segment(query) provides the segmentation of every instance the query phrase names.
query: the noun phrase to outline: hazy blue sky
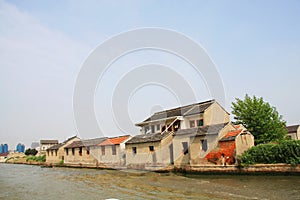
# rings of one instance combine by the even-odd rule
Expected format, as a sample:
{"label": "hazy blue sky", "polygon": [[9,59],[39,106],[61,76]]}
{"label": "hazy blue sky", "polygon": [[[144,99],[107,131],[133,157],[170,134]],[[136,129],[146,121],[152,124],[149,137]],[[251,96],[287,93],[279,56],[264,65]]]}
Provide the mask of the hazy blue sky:
{"label": "hazy blue sky", "polygon": [[[82,64],[91,52],[104,41],[112,36],[131,29],[146,27],[158,27],[170,29],[185,34],[204,47],[215,64],[222,78],[225,90],[226,100],[224,107],[231,113],[230,104],[236,98],[243,98],[245,94],[261,96],[272,105],[276,107],[288,124],[300,124],[300,95],[299,91],[300,67],[300,1],[187,1],[59,1],[13,1],[0,1],[0,128],[0,143],[8,143],[11,150],[19,141],[28,146],[31,142],[43,139],[57,139],[62,140],[76,134],[72,103],[74,85]],[[130,54],[114,63],[103,79],[103,86],[98,88],[95,95],[95,111],[106,136],[118,135],[123,133],[115,126],[110,104],[113,88],[125,73],[131,70],[131,67],[151,63],[163,63],[178,71],[182,70],[182,76],[198,91],[196,95],[198,101],[206,100],[211,98],[202,79],[194,74],[186,63],[175,57],[161,52],[146,51]],[[143,120],[154,111],[179,106],[176,98],[167,90],[157,85],[141,87],[134,93],[129,101],[128,111],[133,123]],[[98,136],[86,134],[80,134],[85,138]],[[138,129],[134,129],[132,136],[137,133]]]}

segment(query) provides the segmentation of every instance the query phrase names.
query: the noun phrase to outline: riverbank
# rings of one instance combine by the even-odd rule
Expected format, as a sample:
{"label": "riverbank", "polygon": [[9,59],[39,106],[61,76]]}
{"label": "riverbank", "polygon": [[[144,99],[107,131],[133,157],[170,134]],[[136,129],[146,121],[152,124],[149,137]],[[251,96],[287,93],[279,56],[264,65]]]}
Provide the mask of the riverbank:
{"label": "riverbank", "polygon": [[20,160],[10,160],[6,163],[11,164],[38,165],[44,167],[52,168],[53,167],[78,168],[95,169],[118,170],[133,170],[150,171],[162,173],[172,172],[176,173],[193,174],[243,174],[247,175],[266,174],[291,175],[300,175],[300,165],[294,166],[287,164],[259,164],[248,166],[243,166],[231,165],[227,166],[211,165],[197,165],[180,167],[172,166],[172,165],[165,167],[156,167],[138,168],[130,167],[132,168],[117,166],[111,166],[88,164],[51,164],[44,162],[26,161],[26,159]]}

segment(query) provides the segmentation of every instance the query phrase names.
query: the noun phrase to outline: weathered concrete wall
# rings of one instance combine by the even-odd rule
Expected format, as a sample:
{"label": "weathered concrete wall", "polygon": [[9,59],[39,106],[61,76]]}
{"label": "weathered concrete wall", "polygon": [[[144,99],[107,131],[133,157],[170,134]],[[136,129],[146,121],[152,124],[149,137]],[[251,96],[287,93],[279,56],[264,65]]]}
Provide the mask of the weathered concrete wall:
{"label": "weathered concrete wall", "polygon": [[236,147],[236,156],[242,155],[244,152],[245,151],[253,146],[254,146],[254,136],[250,134],[242,134],[238,135],[235,139]]}
{"label": "weathered concrete wall", "polygon": [[82,147],[82,153],[81,155],[79,154],[80,148],[74,148],[74,156],[72,153],[72,148],[69,148],[67,156],[66,151],[64,153],[65,163],[68,164],[97,164],[97,159],[93,156],[96,155],[91,153],[92,149],[90,149],[90,153],[88,154],[86,147]]}
{"label": "weathered concrete wall", "polygon": [[204,117],[203,115],[204,121],[204,125],[218,124],[222,123],[226,123],[230,121],[230,118],[228,113],[216,102],[215,101],[204,113]]}

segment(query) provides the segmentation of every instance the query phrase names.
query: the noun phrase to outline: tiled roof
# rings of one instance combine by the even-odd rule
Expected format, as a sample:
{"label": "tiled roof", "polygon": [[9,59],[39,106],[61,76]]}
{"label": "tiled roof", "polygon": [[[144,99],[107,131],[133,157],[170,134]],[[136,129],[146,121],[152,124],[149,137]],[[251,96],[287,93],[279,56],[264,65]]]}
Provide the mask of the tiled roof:
{"label": "tiled roof", "polygon": [[176,132],[175,131],[175,135],[183,135],[187,134],[197,136],[208,135],[212,135],[217,134],[229,123],[221,123],[223,124],[218,124],[212,125],[202,126],[194,128],[185,129],[181,129]]}
{"label": "tiled roof", "polygon": [[8,152],[4,153],[1,153],[0,156],[6,156],[10,153]]}
{"label": "tiled roof", "polygon": [[155,113],[150,117],[144,121],[142,122],[149,122],[155,120],[179,116],[185,116],[190,115],[203,113],[207,108],[215,102],[215,100],[211,100],[203,102],[202,102],[184,106],[176,108],[163,111]]}
{"label": "tiled roof", "polygon": [[58,150],[62,145],[63,147],[64,143],[61,143],[54,145],[48,148],[47,150]]}
{"label": "tiled roof", "polygon": [[131,136],[127,135],[126,136],[122,136],[111,138],[109,138],[100,143],[99,146],[113,145],[117,145],[123,142],[129,138]]}
{"label": "tiled roof", "polygon": [[74,136],[73,136],[67,139],[63,142],[61,143],[66,143],[73,139],[78,138],[78,136],[76,135]]}
{"label": "tiled roof", "polygon": [[40,144],[58,144],[58,140],[40,140]]}
{"label": "tiled roof", "polygon": [[291,126],[288,126],[286,127],[289,134],[290,133],[297,132],[298,128],[300,125],[295,125]]}
{"label": "tiled roof", "polygon": [[108,138],[106,137],[102,137],[104,138],[98,138],[85,140],[75,141],[73,142],[69,145],[64,148],[70,148],[83,147],[87,147],[96,146],[100,144],[102,142]]}
{"label": "tiled roof", "polygon": [[166,131],[161,134],[162,133],[157,133],[147,134],[137,135],[132,138],[128,141],[125,143],[128,144],[145,143],[150,142],[156,142],[160,141],[171,133],[172,132],[168,132]]}
{"label": "tiled roof", "polygon": [[238,135],[243,131],[241,130],[233,130],[235,131],[231,131],[226,134],[220,141],[230,141],[235,139],[237,135]]}

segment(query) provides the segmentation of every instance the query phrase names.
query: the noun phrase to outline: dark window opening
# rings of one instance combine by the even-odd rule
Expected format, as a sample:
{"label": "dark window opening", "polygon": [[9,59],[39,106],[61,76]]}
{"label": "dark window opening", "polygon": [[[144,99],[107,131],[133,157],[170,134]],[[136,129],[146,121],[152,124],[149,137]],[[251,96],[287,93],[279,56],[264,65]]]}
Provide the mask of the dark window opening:
{"label": "dark window opening", "polygon": [[57,150],[55,150],[55,156],[57,156]]}
{"label": "dark window opening", "polygon": [[197,120],[197,126],[203,126],[204,122],[203,124],[203,119],[199,120]]}
{"label": "dark window opening", "polygon": [[53,156],[53,150],[51,150],[51,156]]}
{"label": "dark window opening", "polygon": [[47,152],[47,153],[49,157],[49,149]]}
{"label": "dark window opening", "polygon": [[149,150],[150,152],[154,152],[154,146],[149,146]]}
{"label": "dark window opening", "polygon": [[192,120],[188,122],[190,122],[190,128],[196,127],[195,126],[195,122],[196,121]]}
{"label": "dark window opening", "polygon": [[116,155],[116,146],[114,146],[116,145],[112,146],[112,155]]}
{"label": "dark window opening", "polygon": [[206,152],[208,148],[207,141],[208,140],[201,140],[201,149]]}
{"label": "dark window opening", "polygon": [[145,134],[149,134],[150,132],[150,127],[148,126],[147,125],[144,129]]}
{"label": "dark window opening", "polygon": [[89,155],[90,153],[90,149],[91,148],[87,147],[86,154]]}
{"label": "dark window opening", "polygon": [[66,148],[66,154],[68,157],[68,148]]}
{"label": "dark window opening", "polygon": [[101,146],[101,149],[102,155],[105,155],[105,146]]}
{"label": "dark window opening", "polygon": [[79,156],[82,156],[82,147],[80,147],[79,150]]}
{"label": "dark window opening", "polygon": [[75,148],[72,148],[72,155],[75,155]]}
{"label": "dark window opening", "polygon": [[184,155],[188,154],[188,142],[182,142],[183,149],[183,153]]}
{"label": "dark window opening", "polygon": [[132,147],[132,150],[133,154],[137,154],[137,148],[136,147]]}

